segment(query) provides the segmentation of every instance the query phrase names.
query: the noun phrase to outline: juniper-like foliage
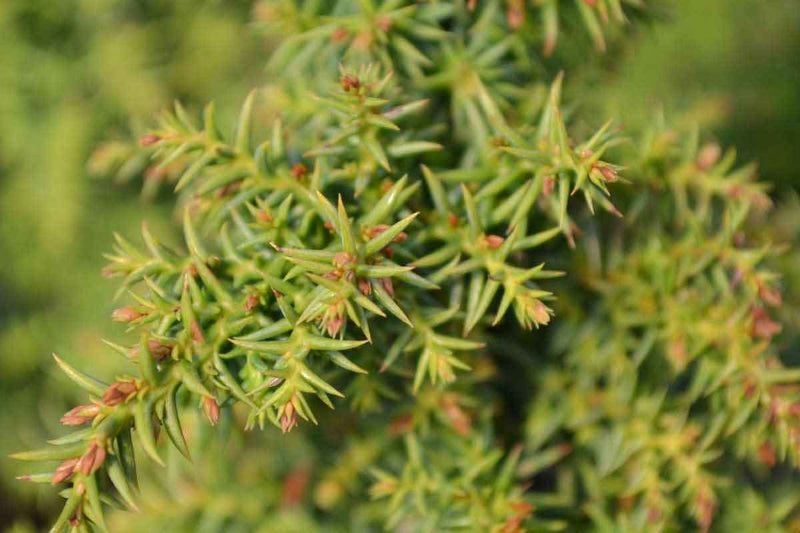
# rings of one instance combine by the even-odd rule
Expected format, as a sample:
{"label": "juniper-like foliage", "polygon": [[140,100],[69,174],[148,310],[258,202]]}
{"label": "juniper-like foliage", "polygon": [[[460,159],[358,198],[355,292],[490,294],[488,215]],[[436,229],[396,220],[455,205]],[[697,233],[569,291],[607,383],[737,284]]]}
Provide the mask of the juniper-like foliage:
{"label": "juniper-like foliage", "polygon": [[[421,2],[261,2],[255,12],[256,26],[274,42],[268,87],[249,94],[230,136],[210,103],[200,117],[177,104],[134,144],[113,144],[92,165],[131,175],[147,167],[146,188],[174,187],[185,241],[183,249],[167,247],[143,225],[141,247],[119,234],[104,275],[121,278],[120,294],[130,302],[113,313],[138,339],[132,344],[106,343],[133,363],[133,372],[103,382],[56,356],[57,365],[90,396],[61,419],[77,430],[17,459],[56,462],[54,470],[25,477],[61,486],[66,503],[52,531],[106,530],[108,507],[146,507],[139,524],[186,530],[517,531],[707,531],[739,512],[776,532],[789,528],[797,491],[774,495],[760,490],[765,468],[800,464],[800,369],[784,367],[774,338],[782,331],[774,311],[783,305],[773,259],[780,250],[763,230],[771,201],[753,166],[737,166],[734,153],[700,142],[698,134],[657,119],[648,131],[629,131],[561,100],[572,73],[553,74],[550,56],[557,53],[562,24],[577,43],[588,36],[601,51],[647,8],[639,2],[614,0]],[[142,455],[171,469],[179,461],[163,441],[191,460],[179,475],[206,491],[198,500],[161,486],[141,495],[136,487]],[[201,411],[209,424],[267,432],[254,449],[239,432],[221,442],[194,420]],[[284,458],[229,482],[218,482],[227,468],[249,468],[255,452]],[[523,390],[523,406],[495,385],[506,381]],[[306,512],[287,516],[284,509],[302,504]],[[515,360],[533,371],[515,372]]]}

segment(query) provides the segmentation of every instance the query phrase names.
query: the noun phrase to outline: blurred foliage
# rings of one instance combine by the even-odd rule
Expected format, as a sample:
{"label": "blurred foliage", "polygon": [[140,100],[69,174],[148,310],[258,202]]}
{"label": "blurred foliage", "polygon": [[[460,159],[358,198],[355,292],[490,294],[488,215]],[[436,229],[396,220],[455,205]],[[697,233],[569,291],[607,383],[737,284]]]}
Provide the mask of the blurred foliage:
{"label": "blurred foliage", "polygon": [[777,0],[766,3],[759,0],[703,0],[699,1],[673,1],[663,13],[664,23],[654,24],[636,45],[625,50],[626,59],[614,66],[607,78],[584,95],[592,97],[605,114],[619,118],[624,123],[635,127],[651,119],[656,110],[662,109],[672,118],[680,117],[713,132],[721,144],[736,147],[742,160],[758,161],[763,176],[781,190],[797,186],[800,172],[794,161],[794,148],[800,141],[800,94],[796,81],[800,75],[800,10],[795,0]]}
{"label": "blurred foliage", "polygon": [[[87,177],[86,161],[101,138],[130,135],[131,117],[145,119],[177,97],[191,104],[215,97],[224,111],[227,98],[236,101],[259,80],[263,46],[244,31],[252,8],[249,1],[139,0],[7,0],[0,3],[0,127],[5,132],[0,139],[0,281],[0,396],[7,407],[0,411],[0,426],[15,430],[1,432],[0,449],[7,451],[36,442],[52,431],[53,416],[75,400],[74,393],[52,369],[50,352],[68,353],[72,359],[103,372],[114,371],[123,361],[102,356],[100,337],[110,329],[108,321],[114,288],[99,277],[103,254],[110,246],[112,229],[136,225],[145,218],[164,235],[170,234],[167,209],[130,200],[135,187],[115,188]],[[0,458],[0,498],[4,503],[0,522],[10,520],[10,512],[35,517],[53,512],[55,499],[28,486],[7,488],[14,471],[4,452]]]}

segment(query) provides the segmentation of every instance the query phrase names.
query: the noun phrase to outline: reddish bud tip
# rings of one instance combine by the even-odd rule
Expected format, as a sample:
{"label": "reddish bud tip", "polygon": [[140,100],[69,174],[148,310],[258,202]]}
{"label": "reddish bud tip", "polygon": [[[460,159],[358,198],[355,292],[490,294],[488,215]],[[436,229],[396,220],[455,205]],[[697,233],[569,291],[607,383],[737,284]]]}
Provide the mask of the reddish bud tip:
{"label": "reddish bud tip", "polygon": [[390,434],[395,435],[402,434],[408,432],[412,428],[413,424],[413,414],[406,414],[398,417],[391,421],[388,429]]}
{"label": "reddish bud tip", "polygon": [[71,459],[64,462],[57,468],[52,480],[51,481],[51,485],[56,485],[66,480],[71,477],[74,472],[79,459],[75,458],[76,459]]}
{"label": "reddish bud tip", "polygon": [[601,164],[596,167],[602,175],[604,179],[608,182],[615,182],[619,180],[619,176],[616,170],[612,167],[605,164]]}
{"label": "reddish bud tip", "polygon": [[333,257],[332,261],[332,265],[338,268],[345,268],[351,265],[355,260],[353,256],[347,252],[339,252]]}
{"label": "reddish bud tip", "polygon": [[212,426],[216,425],[219,419],[220,411],[219,405],[214,398],[206,395],[203,399],[203,408],[205,415],[209,421]]}
{"label": "reddish bud tip", "polygon": [[751,313],[751,318],[752,322],[751,331],[752,336],[758,337],[769,340],[782,331],[782,325],[779,323],[772,320],[765,309],[761,307],[754,307]]}
{"label": "reddish bud tip", "polygon": [[552,176],[545,176],[543,180],[543,185],[542,194],[546,197],[553,193],[555,186],[555,178]]}
{"label": "reddish bud tip", "polygon": [[134,321],[146,315],[139,312],[129,307],[124,307],[114,310],[112,313],[112,319],[117,322],[121,322],[126,323]]}
{"label": "reddish bud tip", "polygon": [[106,449],[96,441],[92,441],[84,455],[80,458],[74,468],[79,471],[85,476],[89,476],[101,467],[106,458]]}
{"label": "reddish bud tip", "polygon": [[505,238],[497,235],[486,235],[486,241],[490,249],[498,249],[505,242]]}
{"label": "reddish bud tip", "polygon": [[291,170],[292,175],[295,179],[299,180],[305,177],[309,173],[305,165],[301,163],[295,163]]}
{"label": "reddish bud tip", "polygon": [[297,424],[297,416],[294,407],[290,401],[284,407],[283,413],[280,419],[280,423],[283,434],[292,430]]}
{"label": "reddish bud tip", "polygon": [[385,33],[391,29],[392,23],[391,19],[387,16],[381,16],[376,21],[376,25],[378,29]]}
{"label": "reddish bud tip", "polygon": [[80,405],[75,407],[63,415],[60,421],[62,425],[71,426],[78,426],[92,421],[99,412],[99,407],[94,404],[89,405]]}
{"label": "reddish bud tip", "polygon": [[382,278],[378,278],[382,286],[393,299],[395,297],[395,293],[392,282],[391,278],[386,277]]}
{"label": "reddish bud tip", "polygon": [[709,171],[717,162],[721,155],[721,149],[719,145],[715,143],[710,143],[703,146],[700,150],[697,157],[696,162],[697,167],[702,171]]}
{"label": "reddish bud tip", "polygon": [[776,463],[777,459],[777,455],[775,449],[768,442],[764,442],[760,447],[758,451],[758,456],[760,461],[764,464],[770,468],[774,467]]}
{"label": "reddish bud tip", "polygon": [[193,340],[198,343],[201,344],[205,342],[204,336],[202,330],[199,325],[197,321],[193,321],[190,325],[191,335]]}
{"label": "reddish bud tip", "polygon": [[273,219],[272,215],[268,211],[259,209],[255,214],[255,217],[258,222],[262,224],[267,224],[272,223]]}
{"label": "reddish bud tip", "polygon": [[370,281],[364,278],[360,278],[358,281],[358,287],[361,293],[365,296],[370,296],[372,291]]}
{"label": "reddish bud tip", "polygon": [[348,37],[349,33],[346,29],[340,27],[335,30],[331,36],[331,41],[335,43],[341,42]]}
{"label": "reddish bud tip", "polygon": [[509,0],[507,12],[507,20],[509,27],[513,30],[520,28],[524,23],[526,14],[525,11],[525,0]]}
{"label": "reddish bud tip", "polygon": [[769,306],[774,307],[780,307],[782,304],[782,297],[780,292],[776,289],[771,289],[765,285],[759,282],[759,296],[764,303]]}
{"label": "reddish bud tip", "polygon": [[356,77],[348,74],[341,77],[341,86],[344,91],[348,92],[351,90],[358,90],[361,86],[360,80]]}
{"label": "reddish bud tip", "polygon": [[245,309],[248,313],[257,307],[260,303],[260,296],[255,293],[249,293],[245,301],[245,306],[244,304]]}
{"label": "reddish bud tip", "polygon": [[143,135],[139,138],[139,144],[143,147],[147,147],[152,145],[160,141],[161,137],[157,135],[152,133],[147,134]]}
{"label": "reddish bud tip", "polygon": [[108,406],[116,405],[126,401],[137,392],[137,385],[132,381],[116,381],[107,388],[102,398],[102,403]]}

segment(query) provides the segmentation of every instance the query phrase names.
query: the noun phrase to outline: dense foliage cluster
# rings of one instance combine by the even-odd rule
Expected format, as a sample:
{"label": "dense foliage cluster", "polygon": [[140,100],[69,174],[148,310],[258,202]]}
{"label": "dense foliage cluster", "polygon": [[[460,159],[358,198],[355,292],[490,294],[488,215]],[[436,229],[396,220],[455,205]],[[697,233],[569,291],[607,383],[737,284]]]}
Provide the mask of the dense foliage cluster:
{"label": "dense foliage cluster", "polygon": [[[780,250],[763,230],[772,203],[753,166],[737,166],[735,155],[659,118],[645,131],[627,131],[606,118],[585,116],[561,95],[579,61],[559,61],[566,72],[552,76],[560,26],[603,51],[627,20],[645,16],[639,1],[413,2],[262,2],[254,10],[258,28],[277,43],[269,61],[270,85],[248,95],[230,136],[210,103],[199,118],[178,103],[134,143],[108,143],[94,155],[92,168],[124,177],[143,174],[146,191],[175,188],[186,250],[165,245],[143,224],[141,247],[119,234],[103,274],[121,279],[120,295],[130,299],[111,316],[135,334],[133,343],[106,342],[136,369],[105,382],[56,357],[57,364],[91,399],[65,413],[60,423],[78,429],[17,459],[56,462],[52,471],[24,477],[61,486],[66,503],[52,530],[126,529],[122,521],[106,526],[107,507],[147,508],[140,520],[197,530],[575,531],[707,531],[728,520],[789,528],[796,500],[745,488],[778,463],[794,469],[800,461],[800,369],[783,366],[774,338],[782,331],[776,314],[783,305],[775,259]],[[170,470],[173,487],[137,487],[144,456]],[[229,479],[220,457],[233,457],[246,474]],[[255,448],[244,443],[256,428],[266,434]],[[721,503],[731,491],[746,504],[725,508]]]}

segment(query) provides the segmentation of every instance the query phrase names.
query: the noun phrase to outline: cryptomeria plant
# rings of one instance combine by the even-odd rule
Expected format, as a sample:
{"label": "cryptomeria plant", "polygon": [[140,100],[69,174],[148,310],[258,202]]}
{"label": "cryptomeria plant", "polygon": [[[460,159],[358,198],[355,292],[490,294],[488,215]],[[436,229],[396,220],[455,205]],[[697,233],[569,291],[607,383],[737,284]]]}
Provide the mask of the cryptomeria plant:
{"label": "cryptomeria plant", "polygon": [[[122,278],[120,293],[131,299],[111,317],[137,333],[134,344],[107,343],[133,364],[133,372],[102,382],[56,356],[56,362],[91,398],[63,415],[62,424],[79,428],[39,450],[17,454],[17,459],[56,462],[53,471],[24,477],[61,486],[66,502],[53,530],[106,530],[107,507],[139,508],[137,465],[143,455],[159,465],[178,461],[169,446],[194,461],[185,469],[195,474],[221,457],[192,443],[207,432],[193,422],[193,412],[203,412],[208,424],[277,433],[303,433],[304,460],[272,469],[248,490],[264,495],[255,515],[242,498],[211,494],[198,522],[179,521],[182,528],[287,530],[514,531],[562,530],[637,531],[711,530],[720,514],[779,530],[789,522],[798,495],[787,490],[779,501],[743,488],[779,462],[793,468],[800,459],[800,370],[784,367],[772,339],[782,330],[772,311],[783,304],[770,259],[779,251],[764,228],[770,201],[752,166],[735,166],[735,155],[658,119],[647,131],[628,131],[562,103],[562,87],[571,72],[548,78],[560,26],[584,25],[596,48],[606,49],[604,31],[640,14],[639,2],[611,0],[408,3],[408,1],[264,2],[254,12],[260,27],[278,44],[269,61],[272,85],[247,96],[232,135],[223,135],[212,104],[198,117],[178,104],[134,145],[113,144],[93,165],[146,170],[147,187],[167,183],[177,192],[186,252],[167,247],[143,225],[141,247],[119,235],[104,275]],[[259,453],[292,456],[286,437],[264,437]],[[282,507],[305,506],[304,520],[275,526]],[[515,405],[518,389],[529,405]]]}

